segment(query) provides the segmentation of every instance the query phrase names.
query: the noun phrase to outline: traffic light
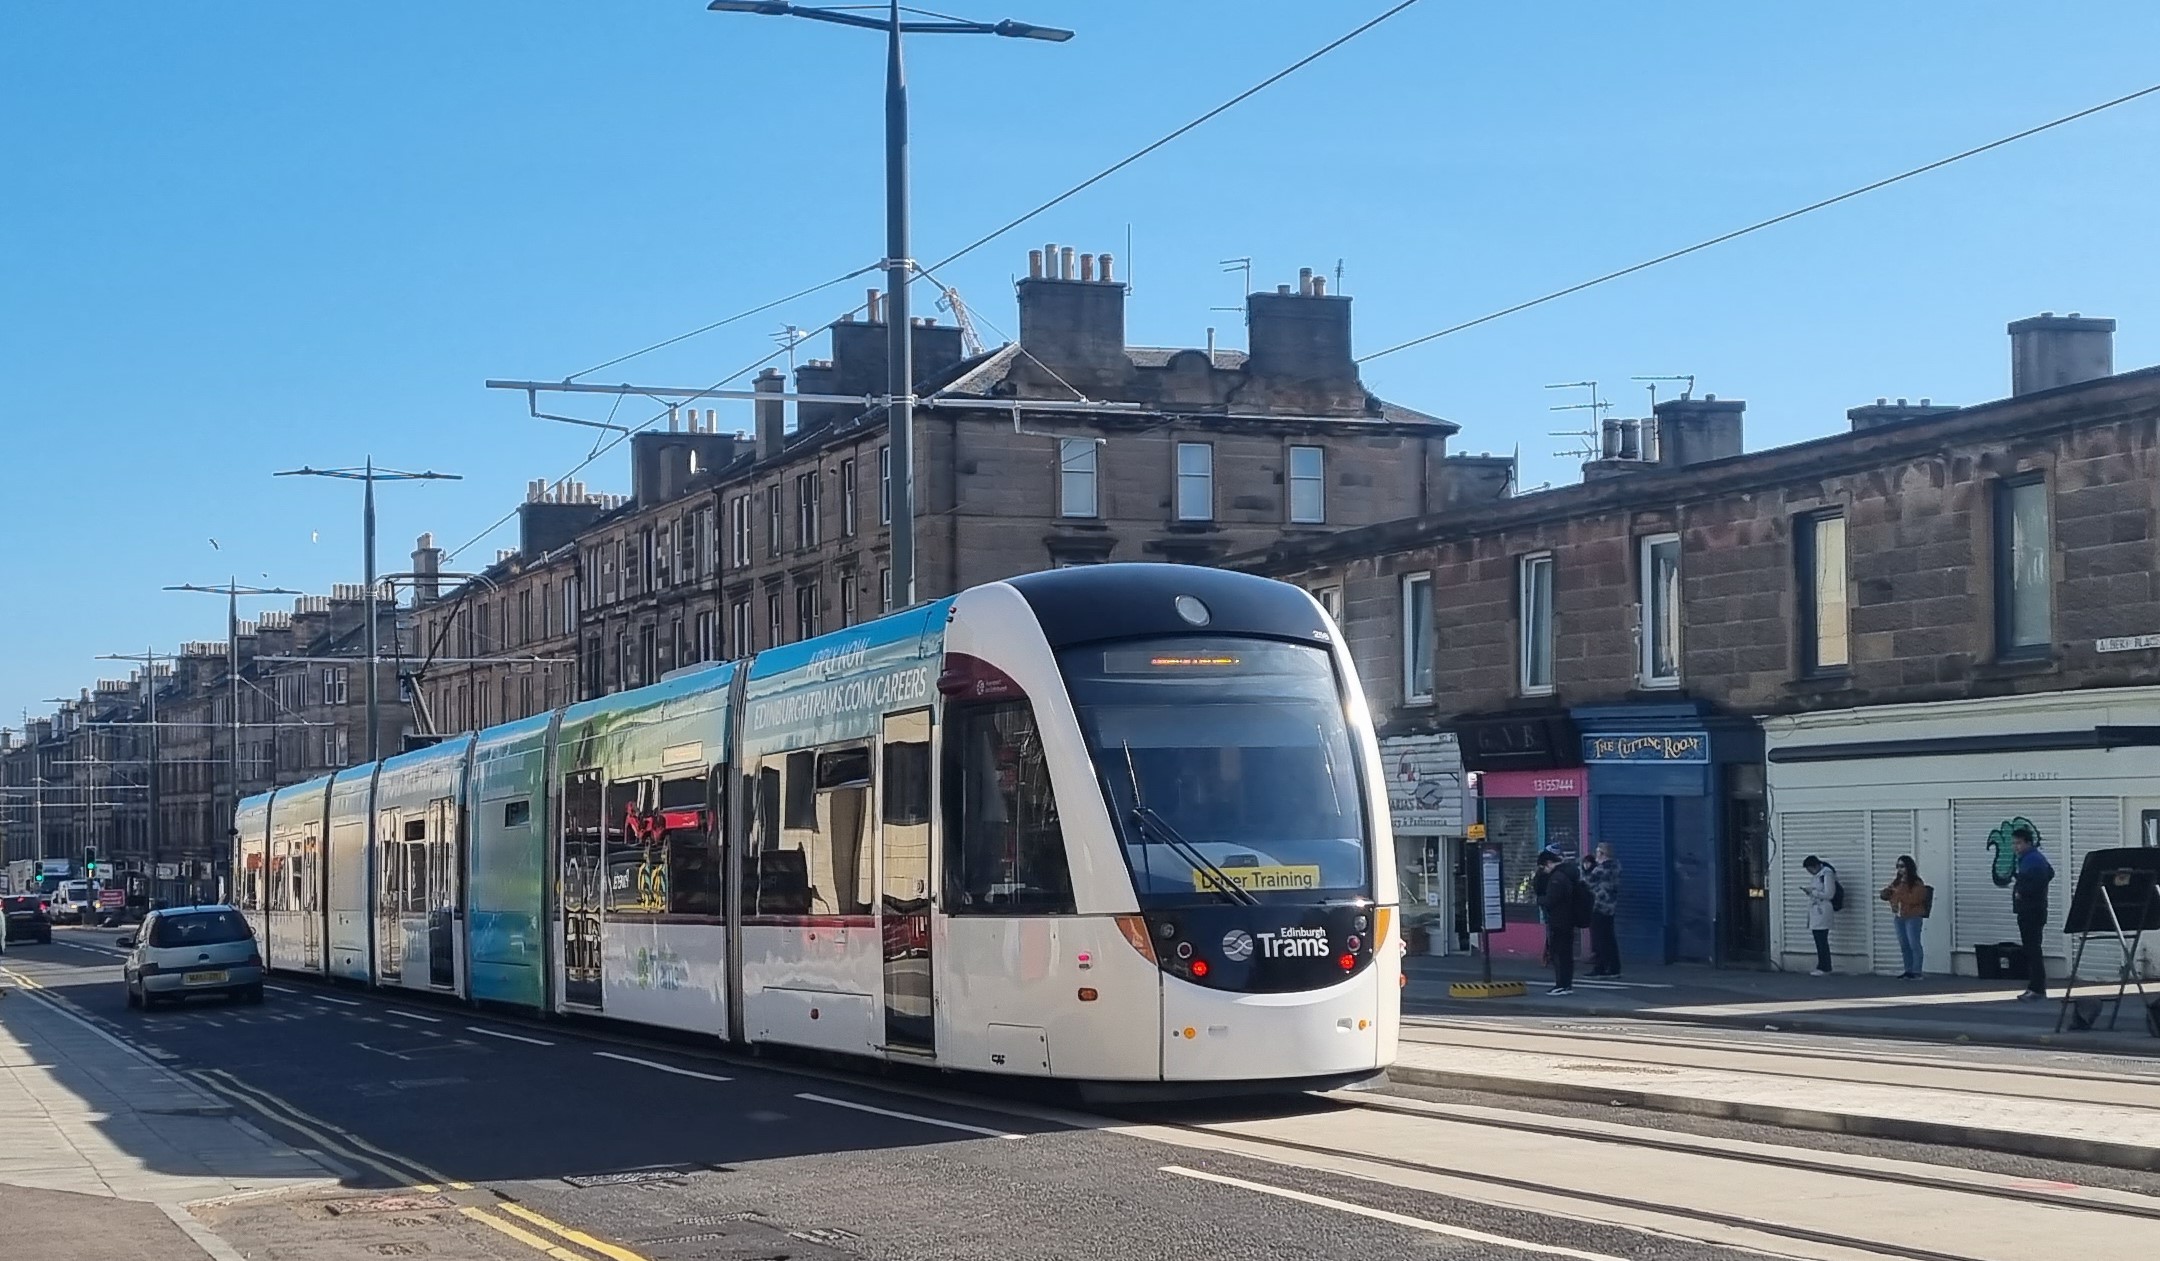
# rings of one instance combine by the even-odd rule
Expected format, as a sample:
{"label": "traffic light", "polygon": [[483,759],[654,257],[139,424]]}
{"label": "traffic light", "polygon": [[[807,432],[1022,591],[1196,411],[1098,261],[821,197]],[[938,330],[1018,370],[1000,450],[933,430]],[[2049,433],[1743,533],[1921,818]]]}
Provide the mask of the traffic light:
{"label": "traffic light", "polygon": [[98,866],[97,853],[94,847],[88,847],[85,851],[85,879],[95,879],[98,875]]}

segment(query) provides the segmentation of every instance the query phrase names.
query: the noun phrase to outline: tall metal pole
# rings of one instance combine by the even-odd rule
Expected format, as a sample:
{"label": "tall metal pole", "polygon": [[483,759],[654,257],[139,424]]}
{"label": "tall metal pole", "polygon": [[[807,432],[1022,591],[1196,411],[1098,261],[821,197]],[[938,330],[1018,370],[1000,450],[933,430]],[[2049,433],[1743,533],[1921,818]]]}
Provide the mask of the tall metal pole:
{"label": "tall metal pole", "polygon": [[902,55],[902,24],[899,0],[892,0],[889,17],[886,101],[886,166],[888,235],[886,265],[886,317],[888,325],[889,454],[891,494],[890,552],[893,605],[910,608],[916,601],[915,518],[912,478],[912,355],[908,294],[913,265],[910,253],[908,138],[908,103]]}
{"label": "tall metal pole", "polygon": [[221,817],[229,822],[236,816],[238,803],[242,798],[240,740],[241,736],[239,675],[237,597],[240,588],[234,575],[228,582],[228,654],[230,742],[230,768],[231,804]]}
{"label": "tall metal pole", "polygon": [[156,905],[159,850],[159,743],[156,702],[157,696],[156,655],[154,647],[146,650],[145,681],[149,747],[148,751],[147,806],[145,840],[149,872],[148,899],[152,907]]}
{"label": "tall metal pole", "polygon": [[376,601],[376,515],[374,493],[374,474],[371,455],[366,461],[364,501],[364,572],[366,589],[364,594],[365,638],[367,660],[365,686],[367,732],[366,737],[367,759],[370,764],[379,759],[378,624]]}

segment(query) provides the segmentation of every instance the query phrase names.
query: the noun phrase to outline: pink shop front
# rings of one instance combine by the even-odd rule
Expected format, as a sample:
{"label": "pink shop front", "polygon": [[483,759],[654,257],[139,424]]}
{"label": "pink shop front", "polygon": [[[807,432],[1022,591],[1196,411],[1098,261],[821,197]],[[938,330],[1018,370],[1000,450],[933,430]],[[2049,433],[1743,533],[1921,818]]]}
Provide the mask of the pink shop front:
{"label": "pink shop front", "polygon": [[1457,729],[1479,820],[1485,825],[1487,842],[1499,845],[1502,861],[1506,928],[1492,937],[1494,955],[1537,958],[1543,951],[1544,932],[1530,891],[1537,853],[1548,845],[1572,857],[1582,850],[1588,819],[1588,775],[1583,765],[1550,765],[1574,761],[1578,743],[1572,723],[1562,714],[1458,720]]}

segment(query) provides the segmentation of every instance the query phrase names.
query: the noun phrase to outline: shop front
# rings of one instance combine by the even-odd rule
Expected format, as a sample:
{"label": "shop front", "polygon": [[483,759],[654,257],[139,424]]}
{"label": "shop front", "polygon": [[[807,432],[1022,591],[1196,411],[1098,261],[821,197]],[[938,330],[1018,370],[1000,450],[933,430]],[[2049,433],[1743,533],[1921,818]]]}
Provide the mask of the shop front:
{"label": "shop front", "polygon": [[[1479,819],[1486,827],[1486,840],[1501,851],[1505,928],[1491,937],[1494,955],[1535,958],[1543,953],[1544,933],[1532,892],[1536,855],[1547,846],[1572,856],[1582,852],[1589,778],[1579,760],[1579,735],[1566,713],[1544,712],[1465,718],[1455,724],[1463,765],[1474,784]],[[1456,844],[1453,869],[1459,873],[1455,923],[1466,923],[1467,873],[1472,869],[1467,845]]]}
{"label": "shop front", "polygon": [[1581,733],[1581,756],[1588,775],[1587,844],[1610,844],[1622,870],[1622,896],[1616,925],[1623,963],[1758,963],[1764,956],[1764,832],[1760,825],[1762,746],[1760,729],[1751,721],[1719,715],[1697,702],[1580,707],[1570,712]]}
{"label": "shop front", "polygon": [[[2043,952],[2052,975],[2066,974],[2073,944],[2058,931],[2085,855],[2104,848],[2160,846],[2160,688],[2121,688],[1837,711],[1773,720],[1767,737],[1768,781],[1774,804],[1772,900],[1778,963],[1805,971],[1813,962],[1801,863],[1811,852],[1834,866],[1847,895],[1830,934],[1837,969],[1895,974],[1903,967],[1890,914],[1877,896],[1900,856],[1911,856],[1936,897],[1923,933],[1926,972],[1975,975],[1982,953],[2019,938],[2009,896],[2012,828],[2028,827],[2057,871]],[[2086,951],[2083,970],[2088,979],[2113,978],[2124,959],[2111,943],[2096,941]],[[2134,963],[2142,976],[2160,977],[2150,945]]]}
{"label": "shop front", "polygon": [[1379,741],[1387,789],[1403,905],[1405,941],[1412,954],[1446,954],[1454,940],[1455,855],[1465,827],[1465,775],[1454,733],[1390,736]]}

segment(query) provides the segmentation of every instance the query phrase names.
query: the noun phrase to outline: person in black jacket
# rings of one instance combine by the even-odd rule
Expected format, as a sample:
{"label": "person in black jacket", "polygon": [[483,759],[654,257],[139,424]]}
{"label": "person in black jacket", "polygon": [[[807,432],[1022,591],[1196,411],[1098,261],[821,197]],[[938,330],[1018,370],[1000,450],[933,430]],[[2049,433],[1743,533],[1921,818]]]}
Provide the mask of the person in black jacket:
{"label": "person in black jacket", "polygon": [[2027,825],[2019,823],[2011,830],[2012,847],[2016,857],[2012,885],[2012,903],[2028,968],[2028,986],[2018,997],[2025,1002],[2046,998],[2047,980],[2043,941],[2049,906],[2049,887],[2055,873],[2046,856],[2040,852],[2036,837]]}
{"label": "person in black jacket", "polygon": [[1538,856],[1537,901],[1546,921],[1548,950],[1554,971],[1555,984],[1548,993],[1555,995],[1572,995],[1576,932],[1584,922],[1581,903],[1589,900],[1588,892],[1576,863],[1554,848],[1547,847]]}

